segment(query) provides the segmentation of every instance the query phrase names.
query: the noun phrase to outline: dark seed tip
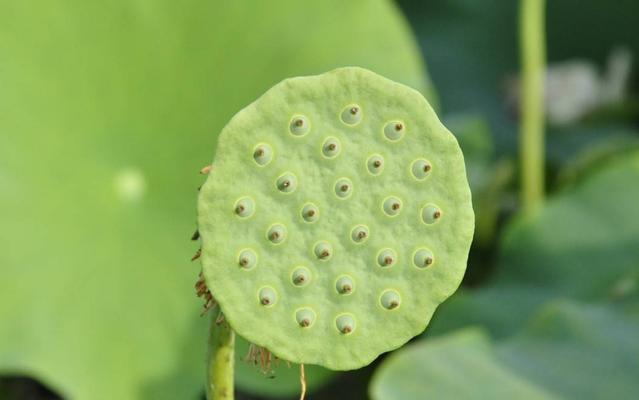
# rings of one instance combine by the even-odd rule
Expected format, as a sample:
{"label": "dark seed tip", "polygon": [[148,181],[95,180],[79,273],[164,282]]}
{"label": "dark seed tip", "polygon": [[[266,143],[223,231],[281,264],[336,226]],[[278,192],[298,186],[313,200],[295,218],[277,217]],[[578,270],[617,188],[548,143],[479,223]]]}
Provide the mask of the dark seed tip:
{"label": "dark seed tip", "polygon": [[403,128],[403,124],[399,123],[396,123],[395,126],[395,130],[398,131],[402,130]]}

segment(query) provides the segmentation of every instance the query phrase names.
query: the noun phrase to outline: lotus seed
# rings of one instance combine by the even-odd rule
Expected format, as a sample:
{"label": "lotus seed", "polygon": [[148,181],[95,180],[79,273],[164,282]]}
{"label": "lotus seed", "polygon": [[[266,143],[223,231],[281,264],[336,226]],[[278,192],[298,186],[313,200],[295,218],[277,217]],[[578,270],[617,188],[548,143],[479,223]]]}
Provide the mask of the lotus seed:
{"label": "lotus seed", "polygon": [[442,214],[441,210],[436,206],[431,204],[423,207],[421,211],[421,215],[422,221],[426,224],[430,225],[436,223],[441,218]]}
{"label": "lotus seed", "polygon": [[389,216],[394,217],[392,216],[396,216],[400,213],[402,206],[402,202],[396,197],[389,197],[384,200],[383,207],[384,213]]}
{"label": "lotus seed", "polygon": [[335,286],[337,293],[344,295],[348,295],[352,293],[354,290],[354,284],[352,278],[346,275],[341,277],[336,281]]}
{"label": "lotus seed", "polygon": [[357,104],[353,104],[346,106],[343,110],[341,114],[341,119],[345,124],[353,126],[357,124],[361,121],[362,117],[362,113],[360,108]]}
{"label": "lotus seed", "polygon": [[386,124],[384,128],[384,136],[388,139],[392,141],[396,141],[400,140],[403,136],[405,132],[405,127],[403,123],[399,121],[393,121]]}
{"label": "lotus seed", "polygon": [[250,217],[254,212],[254,203],[252,199],[246,197],[238,200],[235,204],[234,209],[235,213],[238,217],[245,218]]}
{"label": "lotus seed", "polygon": [[296,286],[300,286],[298,287],[304,286],[309,283],[310,279],[310,272],[307,268],[303,267],[297,267],[293,272],[291,278],[292,283]]}
{"label": "lotus seed", "polygon": [[434,261],[434,257],[431,251],[425,248],[420,248],[414,253],[413,260],[414,265],[419,268],[424,268],[428,267],[432,265]]}
{"label": "lotus seed", "polygon": [[394,290],[387,290],[382,293],[380,299],[380,303],[382,307],[388,310],[393,310],[399,307],[401,301],[399,293]]}
{"label": "lotus seed", "polygon": [[314,249],[314,253],[316,257],[320,260],[324,261],[329,259],[332,257],[333,253],[332,247],[329,243],[325,242],[319,242],[315,245]]}
{"label": "lotus seed", "polygon": [[271,146],[264,144],[260,144],[255,147],[253,154],[253,158],[256,163],[260,166],[264,166],[271,162],[273,156],[273,152]]}
{"label": "lotus seed", "polygon": [[274,244],[280,244],[285,240],[286,236],[286,228],[281,224],[274,224],[268,229],[267,233],[267,237],[270,242]]}
{"label": "lotus seed", "polygon": [[339,178],[335,184],[335,194],[340,198],[344,199],[348,198],[352,194],[353,186],[352,181],[351,183],[350,179],[344,178]]}
{"label": "lotus seed", "polygon": [[336,318],[335,323],[337,330],[343,334],[347,335],[353,332],[355,328],[355,322],[354,318],[350,315],[346,314],[342,314]]}
{"label": "lotus seed", "polygon": [[247,270],[252,268],[256,266],[257,262],[257,255],[253,250],[249,249],[245,249],[240,252],[238,259],[238,265],[242,268]]}
{"label": "lotus seed", "polygon": [[362,243],[366,241],[368,239],[369,235],[369,228],[363,225],[356,225],[351,231],[351,239],[356,243]]}
{"label": "lotus seed", "polygon": [[277,300],[277,296],[275,291],[273,288],[269,287],[264,287],[259,290],[259,291],[258,295],[260,304],[264,306],[271,306],[275,304]]}
{"label": "lotus seed", "polygon": [[337,156],[340,152],[341,148],[338,139],[332,137],[328,137],[324,142],[322,146],[322,153],[325,157],[329,158],[333,158]]}
{"label": "lotus seed", "polygon": [[280,176],[276,181],[276,185],[279,190],[284,193],[290,193],[294,191],[297,187],[297,180],[296,176],[289,172],[287,172]]}
{"label": "lotus seed", "polygon": [[310,124],[307,119],[307,118],[301,115],[293,117],[290,123],[289,128],[292,135],[300,137],[306,135],[310,130]]}
{"label": "lotus seed", "polygon": [[378,154],[375,154],[370,156],[367,160],[367,168],[369,172],[373,175],[378,175],[382,173],[384,166],[384,160],[382,156]]}
{"label": "lotus seed", "polygon": [[395,264],[397,259],[397,256],[394,250],[393,250],[389,248],[383,250],[378,253],[377,260],[378,264],[382,267],[389,267]]}
{"label": "lotus seed", "polygon": [[311,223],[316,222],[319,218],[319,210],[317,206],[315,204],[311,203],[306,203],[303,207],[301,211],[301,215],[304,221]]}
{"label": "lotus seed", "polygon": [[315,320],[316,316],[315,312],[309,308],[302,308],[297,310],[295,316],[297,322],[299,326],[303,328],[307,328],[312,326]]}
{"label": "lotus seed", "polygon": [[412,164],[411,170],[413,175],[416,179],[421,180],[425,179],[428,175],[432,168],[431,164],[427,160],[423,159],[418,159],[420,160],[415,160]]}

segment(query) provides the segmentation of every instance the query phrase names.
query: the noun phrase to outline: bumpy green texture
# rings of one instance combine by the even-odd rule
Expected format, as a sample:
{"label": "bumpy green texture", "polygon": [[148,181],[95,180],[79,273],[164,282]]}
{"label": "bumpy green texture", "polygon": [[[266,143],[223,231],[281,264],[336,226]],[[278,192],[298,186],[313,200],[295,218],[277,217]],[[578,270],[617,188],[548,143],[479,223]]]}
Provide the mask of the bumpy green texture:
{"label": "bumpy green texture", "polygon": [[436,307],[456,290],[464,273],[475,221],[463,159],[456,140],[441,123],[420,93],[361,68],[342,68],[322,75],[284,80],[234,117],[220,134],[212,171],[200,193],[198,222],[203,244],[202,260],[207,284],[222,307],[228,321],[239,334],[289,361],[321,365],[336,370],[354,369],[367,364],[383,352],[394,349],[424,330]]}

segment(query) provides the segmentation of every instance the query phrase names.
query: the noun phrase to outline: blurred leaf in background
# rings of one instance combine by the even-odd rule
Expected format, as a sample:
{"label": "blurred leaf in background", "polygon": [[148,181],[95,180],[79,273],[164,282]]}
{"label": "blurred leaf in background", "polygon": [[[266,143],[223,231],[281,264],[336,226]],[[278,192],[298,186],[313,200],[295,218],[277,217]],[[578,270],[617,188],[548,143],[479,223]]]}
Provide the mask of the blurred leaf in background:
{"label": "blurred leaf in background", "polygon": [[[182,1],[117,0],[108,2],[58,1],[0,1],[0,373],[32,375],[64,397],[84,399],[194,399],[201,391],[204,372],[206,322],[198,316],[201,305],[192,290],[200,266],[187,263],[197,246],[187,241],[194,230],[196,189],[203,179],[195,173],[213,157],[217,133],[233,114],[281,79],[291,76],[319,73],[343,65],[360,65],[419,89],[434,100],[417,47],[395,6],[385,1],[324,1],[304,2]],[[268,383],[258,372],[240,368],[239,384],[254,391],[293,393],[299,391],[297,377],[286,373]],[[309,369],[309,379],[327,374]]]}

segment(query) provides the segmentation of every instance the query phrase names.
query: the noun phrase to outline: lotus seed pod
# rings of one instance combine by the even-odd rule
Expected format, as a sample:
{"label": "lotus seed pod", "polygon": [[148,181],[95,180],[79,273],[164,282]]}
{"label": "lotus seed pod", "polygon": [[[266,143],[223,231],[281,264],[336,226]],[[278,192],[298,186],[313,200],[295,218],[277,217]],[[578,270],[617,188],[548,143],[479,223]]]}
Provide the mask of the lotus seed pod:
{"label": "lotus seed pod", "polygon": [[[380,354],[398,347],[425,329],[436,307],[456,290],[463,276],[474,227],[474,218],[462,154],[457,143],[418,92],[360,68],[341,68],[322,75],[288,79],[266,92],[262,97],[237,114],[220,133],[212,169],[200,192],[198,206],[198,227],[201,237],[203,270],[207,285],[233,328],[244,338],[271,351],[282,359],[298,363],[317,364],[336,370],[356,369],[369,363]],[[240,218],[235,211],[240,199],[251,199],[252,215]]]}

